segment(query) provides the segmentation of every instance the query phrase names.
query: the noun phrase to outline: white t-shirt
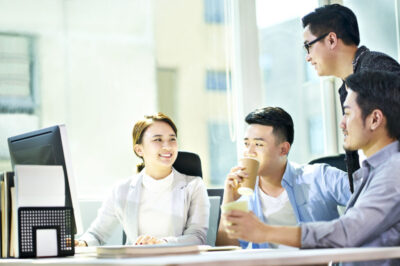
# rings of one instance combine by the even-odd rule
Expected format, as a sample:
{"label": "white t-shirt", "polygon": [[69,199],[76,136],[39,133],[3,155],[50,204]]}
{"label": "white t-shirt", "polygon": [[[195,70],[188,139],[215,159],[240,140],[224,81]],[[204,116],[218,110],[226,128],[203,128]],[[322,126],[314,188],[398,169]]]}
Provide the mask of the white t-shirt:
{"label": "white t-shirt", "polygon": [[174,235],[172,220],[173,207],[172,192],[173,172],[170,175],[160,180],[157,180],[145,174],[143,176],[142,188],[138,216],[138,235],[149,235],[158,238]]}
{"label": "white t-shirt", "polygon": [[[281,225],[292,226],[297,224],[296,218],[291,204],[289,200],[287,193],[285,189],[278,197],[273,197],[268,195],[262,191],[260,187],[258,187],[260,198],[262,211],[265,218],[268,224],[273,225]],[[269,244],[273,248],[294,248],[283,245]]]}

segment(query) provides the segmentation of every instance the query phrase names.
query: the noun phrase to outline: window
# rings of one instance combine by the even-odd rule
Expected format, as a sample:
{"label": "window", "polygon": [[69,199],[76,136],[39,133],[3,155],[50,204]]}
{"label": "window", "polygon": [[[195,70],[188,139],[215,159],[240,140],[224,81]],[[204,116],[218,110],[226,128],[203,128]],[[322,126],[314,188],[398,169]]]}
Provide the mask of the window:
{"label": "window", "polygon": [[[204,10],[209,10],[209,5],[217,2],[224,3],[224,1],[176,1],[164,0],[155,2],[155,41],[156,52],[155,56],[158,71],[157,98],[164,108],[169,105],[174,108],[167,108],[163,110],[174,110],[168,115],[172,115],[178,128],[178,140],[180,149],[198,153],[202,161],[203,177],[207,185],[221,186],[225,179],[227,172],[222,174],[222,169],[229,169],[237,162],[229,157],[225,157],[224,165],[230,165],[230,167],[220,168],[220,161],[213,158],[221,154],[228,144],[224,141],[229,141],[229,151],[235,150],[235,143],[230,140],[229,133],[227,139],[224,133],[229,132],[227,96],[227,71],[226,59],[229,55],[225,45],[226,23],[216,26],[205,22],[202,16],[202,8],[198,8],[198,3],[204,4]],[[210,126],[209,121],[217,121],[219,125],[213,127],[216,131],[214,135],[210,135]],[[226,143],[222,145],[214,145],[210,148],[211,143]],[[223,11],[223,5],[220,10]]]}
{"label": "window", "polygon": [[[225,71],[216,71],[208,70],[206,73],[206,86],[207,90],[214,91],[226,91],[227,89],[227,76]],[[230,79],[230,74],[228,78]]]}
{"label": "window", "polygon": [[7,138],[20,133],[32,130],[37,129],[39,125],[39,120],[37,114],[39,108],[39,104],[37,99],[38,91],[36,83],[36,71],[35,38],[31,35],[12,33],[0,32],[0,171],[5,171],[11,169],[8,147]]}
{"label": "window", "polygon": [[208,124],[208,144],[210,156],[211,173],[210,180],[210,185],[215,186],[223,186],[226,177],[230,170],[235,164],[237,161],[235,144],[231,140],[227,123],[215,122],[210,121]]}
{"label": "window", "polygon": [[283,108],[291,115],[294,122],[295,134],[294,142],[289,155],[290,159],[300,163],[305,163],[314,158],[324,154],[323,133],[321,95],[319,87],[319,80],[313,70],[306,65],[303,45],[301,17],[317,7],[318,1],[301,2],[295,1],[272,2],[265,0],[258,0],[257,5],[257,19],[259,31],[259,40],[260,52],[259,59],[261,71],[263,78],[264,95],[263,102],[265,106],[278,106]]}
{"label": "window", "polygon": [[313,116],[309,116],[308,121],[309,134],[308,143],[310,143],[310,150],[312,154],[323,154],[324,150],[323,135],[322,128],[323,130],[322,117],[319,115],[315,115]]}
{"label": "window", "polygon": [[170,117],[174,120],[177,115],[176,113],[177,81],[177,71],[174,69],[169,69],[157,68],[157,81],[158,107],[158,111],[162,112]]}
{"label": "window", "polygon": [[0,33],[0,113],[34,113],[36,105],[36,87],[35,80],[36,64],[34,54],[34,37],[25,35],[6,33]]}
{"label": "window", "polygon": [[386,53],[392,57],[398,59],[397,37],[398,33],[396,29],[396,8],[397,8],[396,1],[392,0],[383,0],[379,1],[369,0],[344,0],[343,4],[351,9],[357,17],[360,33],[361,45],[365,45],[372,50]]}
{"label": "window", "polygon": [[224,23],[225,19],[224,10],[224,0],[203,0],[204,2],[204,19],[206,23],[212,23],[219,24]]}

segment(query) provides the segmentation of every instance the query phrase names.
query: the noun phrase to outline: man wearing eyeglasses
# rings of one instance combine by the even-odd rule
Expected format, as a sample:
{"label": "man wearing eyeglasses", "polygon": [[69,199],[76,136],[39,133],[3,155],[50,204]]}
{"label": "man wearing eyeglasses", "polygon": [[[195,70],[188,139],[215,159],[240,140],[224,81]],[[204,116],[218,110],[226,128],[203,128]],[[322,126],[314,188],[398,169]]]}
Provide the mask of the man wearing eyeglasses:
{"label": "man wearing eyeglasses", "polygon": [[[394,59],[383,53],[371,51],[365,46],[358,47],[360,40],[358,25],[356,16],[349,8],[336,4],[324,6],[316,9],[302,18],[304,30],[303,35],[305,48],[307,53],[306,57],[306,61],[310,62],[317,72],[318,76],[335,76],[343,80],[352,73],[357,73],[364,70],[383,70],[400,74],[400,65]],[[350,184],[351,193],[353,190],[352,174],[360,167],[358,151],[346,151],[346,161]],[[340,100],[343,109],[343,103],[347,95],[347,91],[344,82],[339,89]]]}

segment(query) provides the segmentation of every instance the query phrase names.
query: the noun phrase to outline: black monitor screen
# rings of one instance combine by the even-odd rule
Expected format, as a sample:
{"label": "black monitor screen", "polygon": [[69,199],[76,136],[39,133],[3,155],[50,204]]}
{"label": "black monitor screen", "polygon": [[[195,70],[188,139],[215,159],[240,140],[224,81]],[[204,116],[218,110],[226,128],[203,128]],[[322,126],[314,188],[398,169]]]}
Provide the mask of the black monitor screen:
{"label": "black monitor screen", "polygon": [[75,224],[74,233],[80,233],[82,226],[78,203],[76,198],[75,183],[73,178],[72,167],[70,158],[65,126],[63,125],[59,125],[31,132],[8,138],[9,151],[13,168],[16,164],[35,165],[61,165],[63,168],[65,180],[65,193],[66,197],[65,202],[65,206],[74,208],[74,216]]}

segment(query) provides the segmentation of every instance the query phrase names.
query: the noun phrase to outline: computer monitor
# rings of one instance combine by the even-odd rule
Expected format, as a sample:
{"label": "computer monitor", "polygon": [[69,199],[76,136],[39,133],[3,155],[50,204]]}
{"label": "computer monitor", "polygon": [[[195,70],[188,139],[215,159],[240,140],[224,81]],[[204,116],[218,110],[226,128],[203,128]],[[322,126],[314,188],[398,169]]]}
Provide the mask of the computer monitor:
{"label": "computer monitor", "polygon": [[8,138],[9,150],[13,169],[16,164],[35,165],[60,165],[63,167],[65,180],[65,193],[66,197],[65,202],[65,207],[72,207],[73,209],[75,225],[73,231],[76,234],[81,234],[83,231],[83,227],[81,219],[79,204],[77,199],[75,182],[72,169],[72,165],[65,125],[59,125],[42,129]]}

